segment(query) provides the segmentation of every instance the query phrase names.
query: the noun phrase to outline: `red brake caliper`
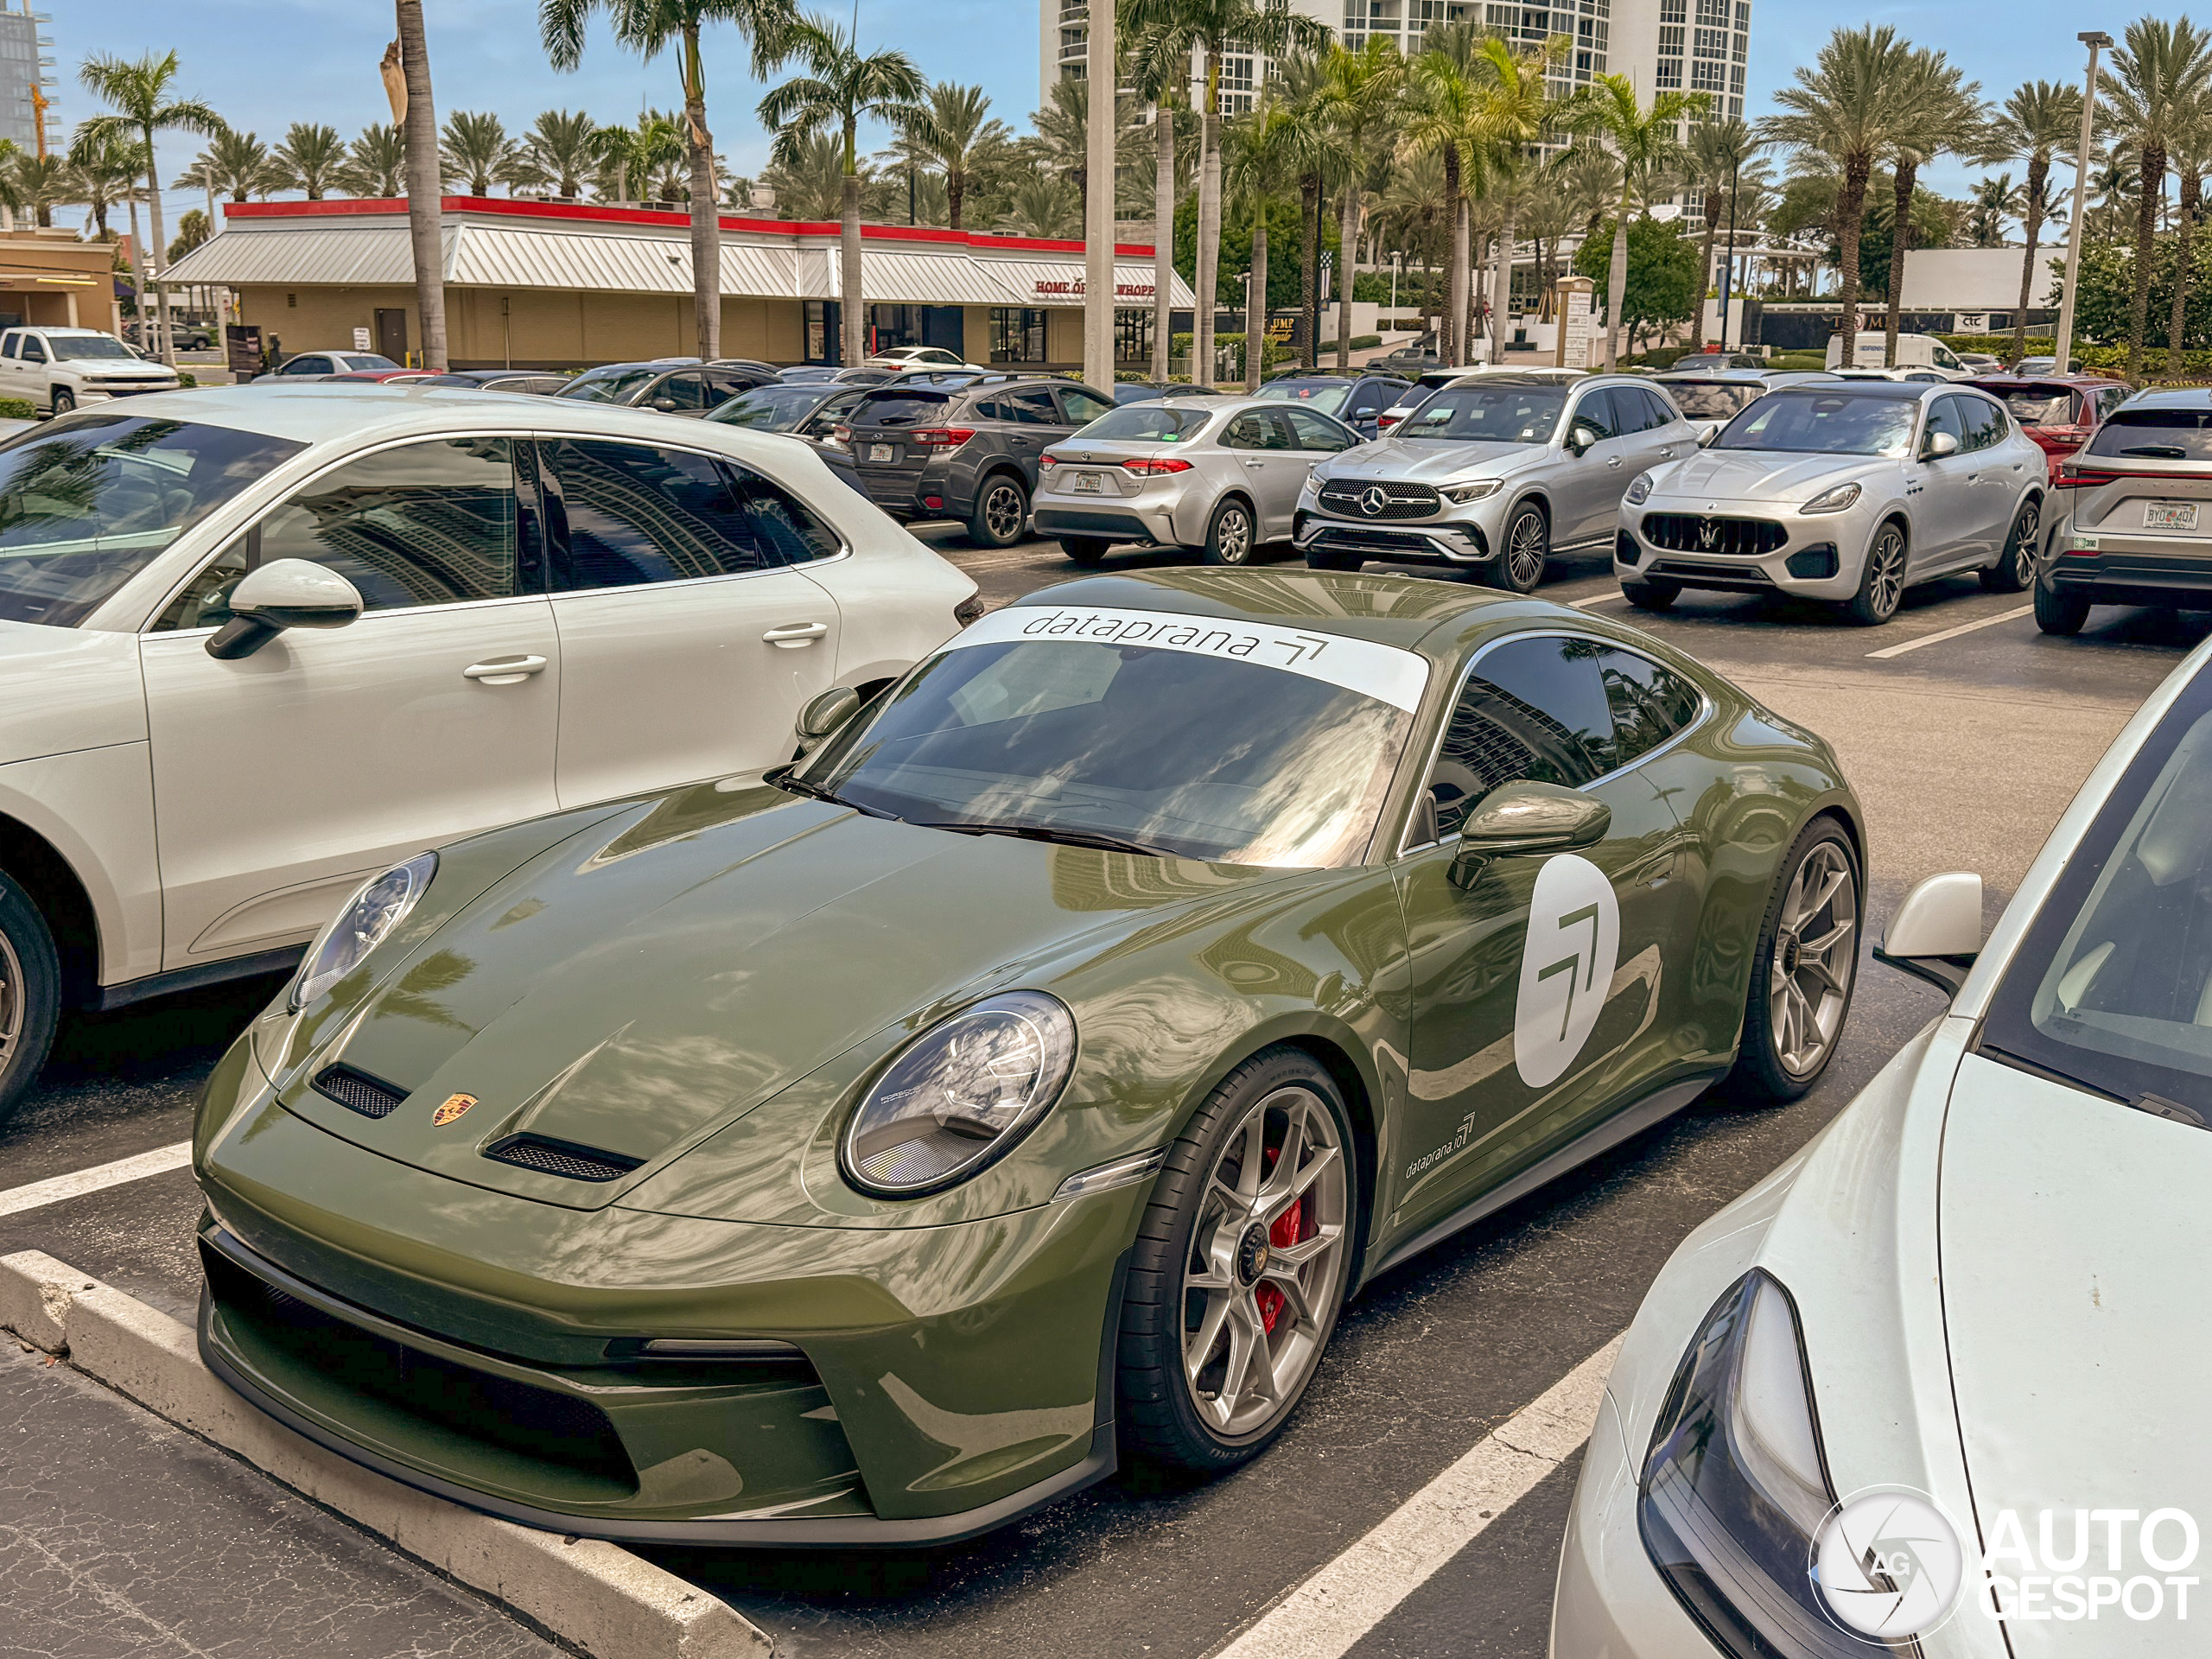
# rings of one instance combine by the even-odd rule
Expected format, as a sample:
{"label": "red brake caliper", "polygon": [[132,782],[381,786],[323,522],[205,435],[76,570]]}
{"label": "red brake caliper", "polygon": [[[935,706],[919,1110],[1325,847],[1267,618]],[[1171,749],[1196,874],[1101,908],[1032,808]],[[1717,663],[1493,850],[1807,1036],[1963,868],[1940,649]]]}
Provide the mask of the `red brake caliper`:
{"label": "red brake caliper", "polygon": [[[1303,1217],[1303,1200],[1300,1197],[1268,1229],[1270,1248],[1279,1249],[1296,1243],[1300,1239]],[[1255,1300],[1266,1332],[1272,1335],[1286,1300],[1282,1292],[1274,1284],[1263,1282],[1255,1289]]]}

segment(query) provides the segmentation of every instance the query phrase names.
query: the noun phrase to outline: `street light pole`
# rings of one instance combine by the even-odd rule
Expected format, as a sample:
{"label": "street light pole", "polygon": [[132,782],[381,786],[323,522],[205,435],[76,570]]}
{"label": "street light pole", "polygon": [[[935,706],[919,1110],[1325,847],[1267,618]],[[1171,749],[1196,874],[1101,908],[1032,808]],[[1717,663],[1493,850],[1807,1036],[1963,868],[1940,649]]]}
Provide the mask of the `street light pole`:
{"label": "street light pole", "polygon": [[1088,111],[1086,154],[1086,282],[1084,296],[1083,362],[1085,382],[1109,396],[1115,381],[1115,243],[1118,79],[1116,44],[1116,0],[1088,0],[1087,49]]}
{"label": "street light pole", "polygon": [[2053,372],[2063,375],[2069,372],[2091,150],[2093,142],[2100,51],[2114,44],[2110,35],[2094,30],[2082,32],[2077,37],[2088,49],[2073,211],[2069,229],[2062,306],[2055,343],[2056,359]]}

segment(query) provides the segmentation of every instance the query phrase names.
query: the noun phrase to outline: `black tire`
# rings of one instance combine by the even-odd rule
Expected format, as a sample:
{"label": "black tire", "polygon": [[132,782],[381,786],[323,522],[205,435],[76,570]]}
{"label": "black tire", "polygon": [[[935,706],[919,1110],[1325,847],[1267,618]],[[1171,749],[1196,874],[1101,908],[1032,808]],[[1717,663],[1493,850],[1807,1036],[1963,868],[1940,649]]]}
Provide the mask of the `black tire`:
{"label": "black tire", "polygon": [[2083,596],[2056,588],[2047,582],[2037,581],[2033,595],[2034,613],[2038,630],[2046,634],[2063,637],[2076,636],[2087,620],[2092,602]]}
{"label": "black tire", "polygon": [[76,401],[73,391],[69,388],[55,386],[50,390],[50,411],[54,416],[58,417],[72,413],[76,407]]}
{"label": "black tire", "polygon": [[1543,579],[1549,548],[1549,519],[1541,505],[1532,500],[1522,503],[1509,518],[1502,537],[1502,550],[1484,569],[1484,581],[1506,591],[1525,594],[1533,592]]}
{"label": "black tire", "polygon": [[47,923],[25,891],[3,873],[0,873],[0,1127],[3,1127],[37,1078],[52,1046],[60,1013],[61,979],[58,957]]}
{"label": "black tire", "polygon": [[[1134,1243],[1117,1341],[1117,1419],[1124,1448],[1154,1466],[1210,1474],[1225,1471],[1256,1456],[1283,1429],[1318,1366],[1343,1302],[1358,1230],[1358,1192],[1349,1116],[1334,1081],[1311,1055],[1287,1046],[1264,1049],[1236,1068],[1211,1093],[1171,1147]],[[1259,1179],[1272,1185],[1282,1147],[1274,1141],[1280,1102],[1303,1114],[1323,1112],[1336,1147],[1332,1179],[1325,1165],[1309,1178],[1298,1203],[1315,1202],[1315,1209],[1264,1229],[1228,1210],[1214,1176],[1237,1152],[1246,1123],[1257,1114],[1265,1159]],[[1296,1356],[1297,1374],[1261,1390],[1252,1421],[1238,1424],[1235,1407],[1243,1390],[1230,1378],[1201,1406],[1211,1367],[1202,1363],[1197,1382],[1186,1381],[1185,1344],[1203,1340],[1217,1294],[1226,1306],[1249,1300],[1249,1317],[1264,1322],[1271,1366]],[[1294,1246],[1276,1237],[1286,1221],[1305,1244],[1318,1244],[1331,1225],[1337,1230],[1327,1254],[1309,1256],[1306,1267],[1325,1267],[1277,1344],[1277,1327],[1291,1304],[1279,1298],[1271,1314],[1259,1297],[1274,1279],[1246,1277],[1246,1268],[1281,1272],[1281,1252]],[[1261,1230],[1267,1245],[1228,1252],[1224,1286],[1217,1292],[1191,1285],[1194,1254],[1216,1262],[1215,1249],[1235,1237],[1248,1241]],[[1232,1433],[1208,1420],[1207,1409],[1226,1413]],[[1230,1338],[1230,1317],[1213,1324],[1220,1338]],[[1202,1217],[1212,1232],[1209,1241],[1199,1235]]]}
{"label": "black tire", "polygon": [[1098,564],[1108,556],[1111,544],[1103,539],[1080,537],[1061,537],[1059,544],[1065,557],[1077,565],[1092,566]]}
{"label": "black tire", "polygon": [[2038,556],[2037,546],[2041,532],[2040,500],[2032,497],[2020,505],[1996,563],[1978,572],[1985,590],[2000,593],[2017,593],[2026,590],[2035,581]]}
{"label": "black tire", "polygon": [[1251,506],[1243,498],[1235,495],[1225,497],[1216,505],[1209,522],[1200,556],[1206,564],[1237,567],[1247,566],[1256,561],[1259,528]]}
{"label": "black tire", "polygon": [[[1822,816],[1803,829],[1782,862],[1757,938],[1738,1056],[1729,1078],[1729,1093],[1747,1104],[1779,1103],[1800,1098],[1820,1078],[1838,1048],[1855,986],[1860,929],[1863,925],[1864,881],[1857,855],[1840,822]],[[1783,952],[1783,979],[1796,982],[1802,1001],[1804,985],[1822,976],[1813,964],[1839,967],[1843,984],[1809,1012],[1820,1039],[1817,1052],[1808,1054],[1804,1042],[1790,1046],[1805,1016],[1792,1014],[1797,1027],[1777,1027],[1777,951]],[[1838,871],[1847,876],[1838,896],[1793,917],[1784,912],[1802,902],[1796,883],[1803,872],[1811,887],[1813,874]],[[1823,948],[1819,955],[1799,948],[1809,926]]]}
{"label": "black tire", "polygon": [[1619,586],[1623,595],[1632,607],[1646,611],[1661,612],[1670,608],[1680,596],[1681,589],[1678,584],[1670,582],[1654,580],[1636,581],[1623,579]]}
{"label": "black tire", "polygon": [[1908,550],[1903,529],[1895,520],[1885,520],[1876,529],[1864,558],[1858,591],[1844,607],[1850,620],[1859,626],[1878,626],[1886,622],[1896,613],[1904,591]]}
{"label": "black tire", "polygon": [[979,484],[973,510],[967,522],[967,535],[971,543],[982,548],[1007,548],[1020,540],[1027,522],[1028,495],[1018,476],[1007,471],[988,474]]}

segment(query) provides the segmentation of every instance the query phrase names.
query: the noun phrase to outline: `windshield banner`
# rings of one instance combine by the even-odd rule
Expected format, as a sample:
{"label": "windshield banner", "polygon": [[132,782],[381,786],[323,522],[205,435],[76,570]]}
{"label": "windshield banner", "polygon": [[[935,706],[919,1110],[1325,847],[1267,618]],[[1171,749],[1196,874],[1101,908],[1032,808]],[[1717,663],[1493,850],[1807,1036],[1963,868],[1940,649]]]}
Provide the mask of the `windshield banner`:
{"label": "windshield banner", "polygon": [[1136,645],[1243,661],[1328,683],[1410,712],[1417,709],[1427,676],[1427,662],[1416,653],[1364,640],[1242,620],[1157,611],[1072,606],[1016,606],[992,612],[947,642],[943,650],[1029,640],[1071,640],[1101,645]]}

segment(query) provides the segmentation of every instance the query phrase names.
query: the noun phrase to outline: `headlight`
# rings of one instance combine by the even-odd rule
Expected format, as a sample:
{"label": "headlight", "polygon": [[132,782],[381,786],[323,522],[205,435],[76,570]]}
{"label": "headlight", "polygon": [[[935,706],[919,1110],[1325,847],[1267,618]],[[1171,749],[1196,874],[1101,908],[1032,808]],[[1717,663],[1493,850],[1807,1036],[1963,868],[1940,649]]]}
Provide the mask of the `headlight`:
{"label": "headlight", "polygon": [[1465,504],[1485,499],[1497,493],[1503,481],[1496,479],[1486,479],[1443,487],[1440,493],[1446,499],[1457,504]]}
{"label": "headlight", "polygon": [[1648,500],[1652,493],[1653,486],[1650,474],[1647,473],[1639,475],[1632,480],[1624,496],[1624,504],[1631,505],[1639,505]]}
{"label": "headlight", "polygon": [[1860,497],[1861,486],[1854,482],[1837,486],[1824,493],[1805,504],[1799,511],[1807,513],[1821,513],[1839,512],[1853,505]]}
{"label": "headlight", "polygon": [[296,1013],[315,1001],[361,962],[411,911],[433,879],[438,860],[435,852],[425,852],[386,871],[360,888],[318,936],[296,975],[289,999],[289,1007]]}
{"label": "headlight", "polygon": [[1637,1518],[1644,1548],[1676,1598],[1732,1659],[1867,1659],[1868,1643],[1848,1634],[1824,1611],[1810,1573],[1815,1538],[1834,1502],[1826,1470],[1797,1321],[1788,1292],[1765,1273],[1755,1269],[1729,1288],[1708,1314],[1680,1365],[1660,1414],[1642,1477]]}
{"label": "headlight", "polygon": [[863,1097],[844,1133],[842,1160],[848,1180],[861,1192],[884,1198],[918,1197],[975,1175],[1010,1149],[1052,1106],[1069,1077],[1076,1051],[1075,1021],[1062,1002],[1040,992],[1016,991],[991,997],[931,1027],[896,1057]]}

